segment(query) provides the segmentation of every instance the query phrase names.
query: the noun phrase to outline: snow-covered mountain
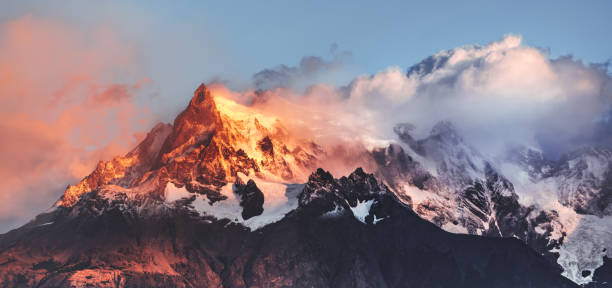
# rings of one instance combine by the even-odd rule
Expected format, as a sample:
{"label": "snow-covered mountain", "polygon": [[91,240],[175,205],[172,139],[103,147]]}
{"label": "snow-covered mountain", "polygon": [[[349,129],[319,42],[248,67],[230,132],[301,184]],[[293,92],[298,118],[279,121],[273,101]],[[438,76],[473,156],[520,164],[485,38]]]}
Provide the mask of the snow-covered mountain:
{"label": "snow-covered mountain", "polygon": [[27,224],[0,237],[0,286],[79,287],[146,287],[153,286],[196,287],[292,286],[409,287],[576,287],[563,274],[578,284],[606,278],[611,225],[609,219],[609,167],[605,165],[607,151],[572,154],[558,161],[549,161],[536,151],[522,149],[502,161],[489,159],[469,145],[449,122],[440,122],[425,139],[413,139],[410,124],[399,124],[395,130],[401,142],[364,152],[376,164],[373,172],[356,167],[348,177],[335,178],[318,166],[331,151],[286,129],[280,120],[214,94],[204,85],[200,85],[186,109],[171,124],[158,124],[132,152],[98,164],[93,172],[75,185],[70,185],[54,206]]}
{"label": "snow-covered mountain", "polygon": [[413,127],[409,124],[396,125],[395,131],[402,143],[373,151],[373,157],[379,165],[377,173],[405,203],[410,204],[419,215],[449,232],[501,237],[514,237],[520,239],[550,260],[559,264],[564,270],[563,274],[577,283],[583,284],[592,281],[595,270],[604,264],[604,258],[612,246],[612,220],[609,216],[611,199],[610,165],[612,159],[610,150],[603,148],[587,148],[567,154],[558,161],[549,160],[539,151],[520,147],[513,149],[502,160],[484,156],[464,140],[450,122],[440,122],[432,128],[430,135],[422,139],[414,139],[411,134]]}
{"label": "snow-covered mountain", "polygon": [[564,275],[579,283],[586,283],[592,280],[594,271],[605,264],[604,258],[612,256],[610,252],[612,245],[612,217],[610,213],[612,202],[611,192],[612,186],[611,175],[612,152],[606,148],[587,147],[565,154],[557,162],[545,158],[541,152],[524,148],[514,150],[511,154],[509,163],[505,164],[509,176],[513,179],[526,202],[538,203],[540,207],[546,207],[559,213],[561,222],[565,226],[564,233],[568,234],[562,246],[552,251],[560,253],[558,261],[565,269]]}

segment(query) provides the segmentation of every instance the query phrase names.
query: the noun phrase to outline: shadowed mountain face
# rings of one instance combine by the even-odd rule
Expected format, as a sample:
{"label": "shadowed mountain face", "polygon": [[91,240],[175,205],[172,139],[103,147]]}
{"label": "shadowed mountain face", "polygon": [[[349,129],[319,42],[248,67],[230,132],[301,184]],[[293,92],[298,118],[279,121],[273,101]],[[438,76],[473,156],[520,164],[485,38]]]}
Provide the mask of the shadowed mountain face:
{"label": "shadowed mountain face", "polygon": [[[22,227],[0,236],[0,287],[13,287],[306,287],[575,287],[574,283],[563,277],[549,250],[559,246],[558,238],[550,237],[557,216],[551,211],[520,204],[512,183],[461,139],[449,123],[440,123],[426,140],[414,140],[399,127],[397,132],[413,154],[396,144],[370,152],[379,169],[374,176],[359,168],[347,177],[336,178],[315,165],[326,152],[315,143],[295,137],[276,119],[213,94],[202,84],[187,107],[172,124],[158,124],[132,152],[107,162],[100,162],[94,171],[79,183],[69,187],[53,208]],[[416,196],[414,188],[435,195],[434,199]],[[592,277],[604,280],[607,272],[603,267]],[[437,165],[437,171],[432,174],[427,158]],[[487,236],[450,234],[439,227],[449,231]],[[543,214],[532,218],[534,211]]]}
{"label": "shadowed mountain face", "polygon": [[153,201],[138,207],[120,201],[108,202],[95,195],[82,198],[76,205],[41,216],[37,221],[4,235],[0,243],[0,282],[7,287],[84,287],[89,284],[101,287],[358,287],[575,287],[572,282],[559,275],[560,271],[516,239],[483,238],[476,236],[450,234],[421,219],[371,176],[359,169],[349,176],[335,179],[328,173],[320,169],[312,174],[298,197],[298,208],[288,214],[281,220],[254,231],[225,219],[217,220],[194,213],[187,199],[165,206]]}

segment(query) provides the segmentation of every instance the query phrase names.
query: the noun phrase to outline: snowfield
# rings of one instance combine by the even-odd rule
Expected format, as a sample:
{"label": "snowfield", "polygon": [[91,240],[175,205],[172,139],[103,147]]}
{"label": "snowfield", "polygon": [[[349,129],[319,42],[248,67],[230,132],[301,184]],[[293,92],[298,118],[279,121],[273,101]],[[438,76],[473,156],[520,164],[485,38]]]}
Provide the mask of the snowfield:
{"label": "snowfield", "polygon": [[202,215],[206,215],[214,217],[218,219],[227,219],[235,223],[239,223],[249,228],[253,231],[280,220],[288,213],[298,207],[298,196],[305,184],[288,184],[284,183],[270,182],[258,178],[254,180],[264,195],[263,214],[244,220],[241,215],[243,209],[240,205],[240,201],[234,191],[233,184],[226,184],[221,190],[221,194],[228,198],[211,204],[208,198],[204,195],[189,192],[184,187],[180,188],[169,182],[165,189],[165,199],[168,204],[175,204],[177,200],[195,198],[191,205],[193,209]]}

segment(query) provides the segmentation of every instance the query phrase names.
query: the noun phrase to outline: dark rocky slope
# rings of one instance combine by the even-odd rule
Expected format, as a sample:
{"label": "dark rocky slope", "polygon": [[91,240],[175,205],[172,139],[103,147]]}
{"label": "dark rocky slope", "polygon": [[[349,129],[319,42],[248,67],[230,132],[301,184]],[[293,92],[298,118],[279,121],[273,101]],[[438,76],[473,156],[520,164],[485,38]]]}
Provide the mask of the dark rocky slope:
{"label": "dark rocky slope", "polygon": [[312,175],[299,197],[299,207],[285,216],[282,220],[254,231],[225,219],[218,220],[200,216],[189,209],[189,199],[172,207],[163,206],[154,200],[135,203],[118,201],[108,202],[92,193],[71,207],[61,207],[21,228],[0,236],[0,287],[86,287],[90,285],[98,287],[446,287],[576,287],[572,282],[559,275],[560,271],[518,240],[451,234],[420,218],[401,202],[372,176],[359,169],[349,176],[336,179],[320,168]]}

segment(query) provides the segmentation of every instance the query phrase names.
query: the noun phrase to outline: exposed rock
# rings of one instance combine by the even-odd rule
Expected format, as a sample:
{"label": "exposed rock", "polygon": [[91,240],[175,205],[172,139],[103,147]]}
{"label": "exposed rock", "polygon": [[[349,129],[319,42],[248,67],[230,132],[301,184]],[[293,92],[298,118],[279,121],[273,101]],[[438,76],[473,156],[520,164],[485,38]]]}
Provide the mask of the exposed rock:
{"label": "exposed rock", "polygon": [[264,195],[258,187],[257,187],[255,182],[250,178],[245,185],[238,177],[234,185],[235,189],[235,193],[240,196],[240,204],[243,208],[242,214],[242,218],[246,220],[252,217],[260,215],[263,213]]}

